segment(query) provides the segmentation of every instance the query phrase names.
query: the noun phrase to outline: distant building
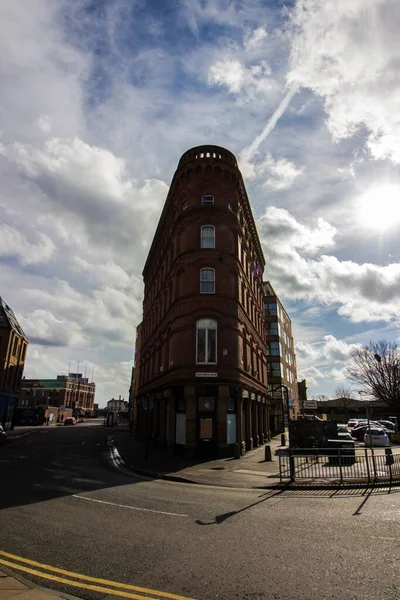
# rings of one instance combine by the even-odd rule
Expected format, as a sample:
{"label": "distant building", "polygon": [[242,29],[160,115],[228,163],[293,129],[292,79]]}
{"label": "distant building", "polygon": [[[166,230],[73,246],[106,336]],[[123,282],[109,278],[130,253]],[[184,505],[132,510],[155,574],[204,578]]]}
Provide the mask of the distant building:
{"label": "distant building", "polygon": [[120,394],[119,399],[115,399],[113,398],[107,402],[107,410],[110,411],[116,411],[120,413],[128,413],[129,409],[129,403],[123,399],[121,399],[121,395]]}
{"label": "distant building", "polygon": [[7,429],[13,427],[15,411],[18,401],[19,392],[26,358],[26,353],[29,342],[24,332],[18,322],[11,308],[10,308],[0,296],[0,423]]}
{"label": "distant building", "polygon": [[140,370],[142,339],[143,326],[141,322],[136,329],[136,340],[135,347],[134,366],[131,384],[131,391],[132,413],[132,419],[135,424],[137,423],[138,403],[138,393],[140,377]]}
{"label": "distant building", "polygon": [[307,400],[307,390],[306,379],[302,379],[304,380],[297,382],[298,392],[299,404],[300,412],[304,411],[303,410],[304,405]]}
{"label": "distant building", "polygon": [[90,381],[80,373],[69,373],[69,375],[58,375],[56,379],[23,379],[21,383],[20,400],[19,404],[20,408],[34,408],[45,405],[55,407],[64,407],[67,409],[72,409],[73,414],[79,416],[88,416],[92,414],[94,410],[95,388],[95,383]]}
{"label": "distant building", "polygon": [[[271,431],[275,433],[283,431],[289,412],[291,420],[299,415],[299,398],[298,393],[296,359],[291,321],[286,311],[269,281],[264,284],[264,308],[266,327],[267,360],[268,382],[268,392],[271,399],[270,418]],[[286,405],[285,387],[288,391],[289,411]]]}
{"label": "distant building", "polygon": [[130,421],[135,422],[136,422],[136,418],[135,411],[136,408],[134,400],[134,396],[135,374],[135,368],[133,365],[131,372],[131,378],[129,390],[128,404]]}

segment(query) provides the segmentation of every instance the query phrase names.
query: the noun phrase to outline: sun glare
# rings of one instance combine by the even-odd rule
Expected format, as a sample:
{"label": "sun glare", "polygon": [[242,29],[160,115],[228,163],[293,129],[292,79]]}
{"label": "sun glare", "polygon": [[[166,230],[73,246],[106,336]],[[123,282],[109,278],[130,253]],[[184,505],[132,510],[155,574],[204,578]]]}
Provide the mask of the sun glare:
{"label": "sun glare", "polygon": [[381,187],[372,189],[364,194],[359,201],[359,215],[360,221],[364,226],[376,229],[385,230],[396,224],[400,223],[400,186],[392,185],[386,185]]}

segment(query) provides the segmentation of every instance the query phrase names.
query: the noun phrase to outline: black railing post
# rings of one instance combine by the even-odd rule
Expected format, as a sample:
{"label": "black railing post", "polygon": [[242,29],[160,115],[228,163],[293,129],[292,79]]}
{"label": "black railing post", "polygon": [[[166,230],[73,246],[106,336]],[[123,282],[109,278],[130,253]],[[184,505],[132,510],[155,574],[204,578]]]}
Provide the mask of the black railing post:
{"label": "black railing post", "polygon": [[291,448],[289,448],[289,460],[290,480],[292,484],[295,480],[295,464],[294,459],[293,452]]}
{"label": "black railing post", "polygon": [[367,448],[364,449],[365,453],[365,457],[367,469],[368,481],[369,484],[371,481],[370,473],[369,462],[368,452]]}
{"label": "black railing post", "polygon": [[340,479],[341,485],[343,482],[343,476],[342,463],[342,459],[341,450],[342,449],[338,448],[338,455],[339,463],[340,475]]}

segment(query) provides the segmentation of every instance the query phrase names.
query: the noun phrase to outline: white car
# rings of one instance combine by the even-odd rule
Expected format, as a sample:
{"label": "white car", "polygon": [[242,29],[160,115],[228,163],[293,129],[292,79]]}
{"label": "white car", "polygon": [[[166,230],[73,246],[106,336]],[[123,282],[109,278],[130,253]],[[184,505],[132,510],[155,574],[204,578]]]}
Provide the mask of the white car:
{"label": "white car", "polygon": [[364,438],[365,446],[380,446],[387,447],[391,446],[389,437],[383,429],[371,427],[370,432],[365,433]]}

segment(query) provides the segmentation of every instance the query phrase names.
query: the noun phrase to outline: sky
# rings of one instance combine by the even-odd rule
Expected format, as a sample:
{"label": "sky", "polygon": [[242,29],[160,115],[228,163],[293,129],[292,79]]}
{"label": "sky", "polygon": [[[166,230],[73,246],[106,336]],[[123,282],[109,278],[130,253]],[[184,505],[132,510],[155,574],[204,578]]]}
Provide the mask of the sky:
{"label": "sky", "polygon": [[103,405],[112,397],[127,397],[134,354],[135,329],[141,318],[143,288],[141,271],[179,158],[188,148],[208,142],[228,148],[238,157],[267,262],[264,279],[270,280],[292,319],[297,355],[298,379],[307,378],[309,397],[334,394],[338,386],[349,385],[344,374],[352,349],[376,339],[400,340],[400,46],[398,42],[400,7],[398,0],[177,0],[29,0],[1,0],[0,13],[0,295],[13,309],[30,340],[25,371],[27,377],[51,377],[79,369],[97,382],[96,401]]}

